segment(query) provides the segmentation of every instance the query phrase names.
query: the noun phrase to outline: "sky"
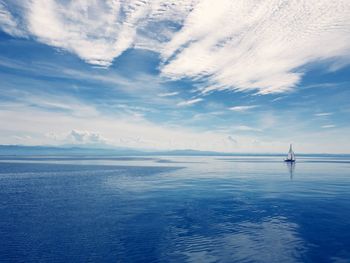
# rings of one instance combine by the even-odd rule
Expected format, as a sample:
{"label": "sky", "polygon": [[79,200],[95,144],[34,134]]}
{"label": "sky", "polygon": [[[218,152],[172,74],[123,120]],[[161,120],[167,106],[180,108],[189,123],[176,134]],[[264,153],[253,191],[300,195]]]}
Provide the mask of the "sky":
{"label": "sky", "polygon": [[273,0],[167,0],[134,0],[84,0],[0,0],[0,144],[33,145],[82,145],[104,147],[126,147],[153,150],[193,149],[225,152],[276,153],[286,152],[292,142],[296,152],[311,153],[350,153],[350,0],[306,0],[291,1]]}

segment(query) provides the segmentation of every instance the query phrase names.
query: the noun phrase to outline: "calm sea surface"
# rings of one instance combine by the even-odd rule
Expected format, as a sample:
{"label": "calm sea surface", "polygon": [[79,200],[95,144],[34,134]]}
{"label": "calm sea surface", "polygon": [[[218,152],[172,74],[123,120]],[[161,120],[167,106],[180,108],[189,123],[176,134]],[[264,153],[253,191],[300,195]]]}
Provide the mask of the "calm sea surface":
{"label": "calm sea surface", "polygon": [[83,157],[0,157],[0,261],[11,262],[270,262],[350,262],[350,157],[317,157],[299,158],[293,167],[282,161],[283,157],[149,157],[142,158]]}

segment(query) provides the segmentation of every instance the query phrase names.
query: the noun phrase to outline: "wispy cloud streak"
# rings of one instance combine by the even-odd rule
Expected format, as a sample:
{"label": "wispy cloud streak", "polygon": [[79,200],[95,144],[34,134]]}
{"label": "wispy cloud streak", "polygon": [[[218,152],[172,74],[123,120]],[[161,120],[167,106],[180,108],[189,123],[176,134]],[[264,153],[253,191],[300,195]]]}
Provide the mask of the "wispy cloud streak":
{"label": "wispy cloud streak", "polygon": [[168,97],[175,96],[179,94],[179,92],[171,92],[167,93],[161,93],[157,95],[160,97]]}
{"label": "wispy cloud streak", "polygon": [[[67,1],[63,2],[52,0],[32,0],[27,7],[28,11],[26,15],[26,19],[28,33],[32,35],[42,42],[57,47],[67,50],[74,53],[89,63],[100,66],[109,66],[115,58],[119,56],[127,49],[137,46],[141,48],[156,49],[156,43],[167,40],[169,33],[171,36],[171,29],[166,29],[161,22],[170,20],[174,23],[181,23],[184,16],[191,9],[192,1],[117,1],[110,0],[106,1]],[[146,33],[151,31],[148,27],[152,27],[154,34]],[[146,45],[144,39],[148,39]]]}
{"label": "wispy cloud streak", "polygon": [[195,98],[197,99],[193,99],[180,102],[176,105],[180,106],[190,106],[195,104],[198,103],[204,99],[201,98]]}
{"label": "wispy cloud streak", "polygon": [[202,0],[187,18],[182,29],[172,39],[165,47],[162,53],[165,63],[162,71],[164,75],[176,78],[187,77],[206,78],[210,84],[202,89],[205,91],[229,89],[245,91],[254,89],[263,94],[289,91],[298,84],[304,72],[300,67],[311,62],[350,55],[350,5],[348,1],[279,1],[275,0],[263,1],[246,0],[236,1],[224,0],[214,6],[210,0]]}
{"label": "wispy cloud streak", "polygon": [[26,33],[21,29],[19,24],[18,22],[8,9],[5,4],[1,1],[0,2],[0,28],[5,32],[9,34],[14,36],[25,37],[26,35]]}
{"label": "wispy cloud streak", "polygon": [[334,113],[327,112],[323,112],[325,113],[317,113],[313,115],[315,116],[320,117],[329,116],[330,116]]}
{"label": "wispy cloud streak", "polygon": [[337,126],[333,125],[325,125],[321,126],[323,129],[335,128]]}
{"label": "wispy cloud streak", "polygon": [[243,106],[238,106],[230,107],[229,110],[237,112],[245,112],[255,108],[259,106],[255,105],[245,105]]}
{"label": "wispy cloud streak", "polygon": [[215,4],[210,0],[130,1],[74,1],[35,0],[28,2],[19,2],[23,9],[19,17],[14,17],[4,3],[0,1],[0,24],[4,31],[15,36],[32,36],[41,42],[70,51],[91,64],[106,67],[112,64],[114,59],[130,48],[144,48],[160,53],[162,60],[160,67],[162,75],[171,78],[199,78],[207,80],[203,86],[201,91],[224,90],[255,91],[262,94],[286,92],[298,85],[305,71],[302,66],[314,62],[333,60],[329,67],[338,69],[348,64],[350,53],[350,3],[346,0],[333,1],[321,0],[288,1],[270,0],[266,1],[250,0],[222,0]]}

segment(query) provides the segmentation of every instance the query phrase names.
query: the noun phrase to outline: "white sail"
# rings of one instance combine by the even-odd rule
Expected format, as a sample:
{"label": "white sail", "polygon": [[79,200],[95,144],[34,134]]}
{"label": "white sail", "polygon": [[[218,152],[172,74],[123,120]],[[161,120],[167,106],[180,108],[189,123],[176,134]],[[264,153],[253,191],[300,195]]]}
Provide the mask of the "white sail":
{"label": "white sail", "polygon": [[293,160],[294,162],[295,158],[295,155],[292,149],[292,145],[291,143],[287,158],[287,160]]}

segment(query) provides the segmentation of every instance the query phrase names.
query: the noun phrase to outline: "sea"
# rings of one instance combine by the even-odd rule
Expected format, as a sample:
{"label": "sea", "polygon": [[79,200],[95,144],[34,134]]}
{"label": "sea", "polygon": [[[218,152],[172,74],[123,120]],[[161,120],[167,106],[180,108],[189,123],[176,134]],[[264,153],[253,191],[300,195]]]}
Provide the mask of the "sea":
{"label": "sea", "polygon": [[296,164],[286,164],[281,156],[149,156],[141,157],[87,156],[1,156],[0,161],[0,262],[225,262],[318,262],[350,262],[350,156],[310,156],[298,157]]}

